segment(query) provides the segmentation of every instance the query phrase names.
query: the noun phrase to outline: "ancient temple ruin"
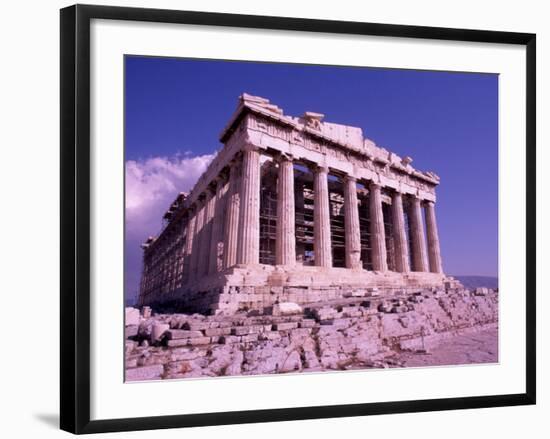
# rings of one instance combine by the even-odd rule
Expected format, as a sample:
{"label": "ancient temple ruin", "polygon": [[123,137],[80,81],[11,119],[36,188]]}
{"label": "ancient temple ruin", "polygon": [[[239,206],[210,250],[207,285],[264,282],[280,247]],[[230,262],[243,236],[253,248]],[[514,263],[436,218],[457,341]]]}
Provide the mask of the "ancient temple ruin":
{"label": "ancient temple ruin", "polygon": [[240,310],[269,310],[275,303],[288,302],[305,304],[347,297],[390,294],[400,290],[408,292],[421,288],[452,288],[458,283],[443,272],[435,209],[435,189],[441,179],[435,174],[414,169],[411,157],[400,157],[364,137],[360,128],[325,122],[323,113],[306,112],[301,118],[284,115],[283,110],[264,98],[243,94],[239,99],[238,107],[219,137],[223,146],[189,194],[180,193],[164,216],[165,225],[158,237],[150,237],[143,245],[143,268],[139,298],[139,305],[170,304],[182,309],[205,313],[230,313]]}

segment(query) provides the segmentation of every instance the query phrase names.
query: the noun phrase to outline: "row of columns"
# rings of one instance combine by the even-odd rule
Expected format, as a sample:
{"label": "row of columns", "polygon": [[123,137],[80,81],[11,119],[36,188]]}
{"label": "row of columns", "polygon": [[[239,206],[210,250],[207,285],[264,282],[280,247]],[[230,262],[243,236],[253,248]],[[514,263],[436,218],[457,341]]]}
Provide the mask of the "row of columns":
{"label": "row of columns", "polygon": [[[413,197],[410,215],[410,231],[413,253],[413,266],[410,267],[402,194],[394,191],[392,198],[393,237],[394,241],[396,271],[402,272],[417,271],[442,273],[442,266],[438,233],[433,202],[425,202],[429,268],[426,261],[425,238],[422,220],[421,199]],[[279,160],[276,250],[276,264],[295,264],[295,254],[294,177],[292,160],[283,155]],[[314,171],[314,250],[316,266],[332,267],[332,254],[328,184],[328,167],[317,167]],[[344,183],[345,256],[347,268],[362,268],[360,256],[361,252],[360,231],[356,179],[351,176],[345,176]],[[381,186],[370,182],[369,191],[370,232],[373,269],[377,271],[388,271],[387,254],[381,191]]]}
{"label": "row of columns", "polygon": [[[185,248],[186,280],[193,281],[205,274],[211,274],[236,264],[258,264],[260,244],[260,151],[249,144],[242,151],[241,165],[235,159],[230,165],[228,184],[218,179],[203,196],[199,198],[187,224],[187,239]],[[393,236],[396,272],[416,271],[442,273],[442,267],[438,233],[433,201],[424,202],[426,217],[427,251],[422,216],[422,202],[418,197],[411,197],[409,220],[412,259],[409,254],[402,194],[393,191],[392,202]],[[294,171],[292,159],[282,154],[278,159],[276,247],[276,264],[293,266],[296,262]],[[315,265],[332,267],[332,253],[328,180],[329,168],[320,166],[314,169],[314,244]],[[362,268],[360,230],[356,178],[347,175],[344,179],[344,200],[346,268]],[[370,182],[369,189],[370,232],[373,270],[384,271],[388,269],[381,189],[379,184]],[[219,250],[223,241],[223,255]]]}

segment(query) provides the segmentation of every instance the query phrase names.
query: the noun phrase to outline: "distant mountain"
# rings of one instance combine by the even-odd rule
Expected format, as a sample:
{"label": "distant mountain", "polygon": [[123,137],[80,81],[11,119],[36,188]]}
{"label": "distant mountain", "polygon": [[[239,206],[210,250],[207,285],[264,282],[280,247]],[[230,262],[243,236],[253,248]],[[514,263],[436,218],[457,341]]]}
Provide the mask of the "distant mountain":
{"label": "distant mountain", "polygon": [[485,287],[493,289],[498,289],[498,277],[482,276],[469,276],[453,275],[454,278],[458,280],[463,284],[465,288],[469,288],[470,289],[480,287]]}

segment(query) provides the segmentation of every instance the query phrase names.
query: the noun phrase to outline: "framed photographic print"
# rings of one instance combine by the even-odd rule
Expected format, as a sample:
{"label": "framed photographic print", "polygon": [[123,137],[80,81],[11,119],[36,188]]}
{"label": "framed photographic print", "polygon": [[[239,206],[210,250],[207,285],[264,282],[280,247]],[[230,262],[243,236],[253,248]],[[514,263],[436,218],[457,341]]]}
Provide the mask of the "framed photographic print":
{"label": "framed photographic print", "polygon": [[61,9],[61,429],[85,433],[535,404],[535,34],[163,10],[78,5]]}

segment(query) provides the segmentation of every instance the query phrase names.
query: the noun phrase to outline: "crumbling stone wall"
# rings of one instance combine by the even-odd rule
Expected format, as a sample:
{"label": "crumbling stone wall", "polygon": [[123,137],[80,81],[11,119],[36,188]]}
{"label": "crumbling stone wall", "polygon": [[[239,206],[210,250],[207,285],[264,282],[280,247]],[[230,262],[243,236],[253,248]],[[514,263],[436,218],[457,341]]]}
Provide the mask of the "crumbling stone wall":
{"label": "crumbling stone wall", "polygon": [[402,351],[427,352],[453,335],[497,326],[498,322],[498,292],[483,287],[475,290],[453,289],[447,291],[426,289],[407,294],[398,291],[391,295],[380,296],[374,291],[367,297],[351,297],[325,301],[301,307],[294,303],[281,303],[274,306],[269,315],[256,311],[225,315],[151,314],[150,308],[145,307],[141,315],[136,315],[137,310],[127,309],[126,344],[126,381],[265,374],[400,366],[397,356]]}

